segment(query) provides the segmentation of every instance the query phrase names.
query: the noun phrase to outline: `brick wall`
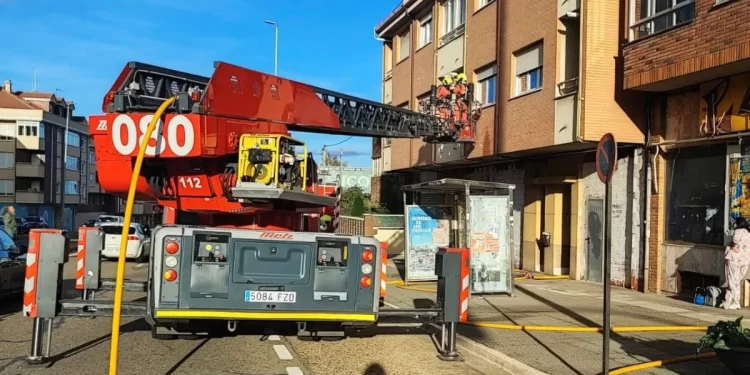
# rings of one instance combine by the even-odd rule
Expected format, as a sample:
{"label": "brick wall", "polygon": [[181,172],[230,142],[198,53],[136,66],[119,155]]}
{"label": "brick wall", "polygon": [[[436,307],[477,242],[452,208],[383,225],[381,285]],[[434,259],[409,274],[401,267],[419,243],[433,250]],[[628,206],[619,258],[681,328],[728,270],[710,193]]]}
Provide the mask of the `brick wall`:
{"label": "brick wall", "polygon": [[[696,0],[695,9],[695,18],[692,22],[658,34],[636,41],[624,47],[624,85],[627,89],[682,76],[750,58],[750,1],[742,0],[735,0],[719,6],[714,6],[716,0]],[[640,19],[640,1],[636,1],[636,19]]]}
{"label": "brick wall", "polygon": [[[499,33],[501,38],[501,59],[499,69],[500,96],[497,101],[502,104],[495,110],[500,110],[499,139],[499,148],[501,153],[532,149],[552,145],[554,141],[554,104],[556,80],[557,18],[557,0],[537,0],[535,1],[504,1],[502,5]],[[543,51],[543,90],[531,94],[511,99],[511,84],[515,78],[513,59],[513,53],[541,40],[544,44]]]}

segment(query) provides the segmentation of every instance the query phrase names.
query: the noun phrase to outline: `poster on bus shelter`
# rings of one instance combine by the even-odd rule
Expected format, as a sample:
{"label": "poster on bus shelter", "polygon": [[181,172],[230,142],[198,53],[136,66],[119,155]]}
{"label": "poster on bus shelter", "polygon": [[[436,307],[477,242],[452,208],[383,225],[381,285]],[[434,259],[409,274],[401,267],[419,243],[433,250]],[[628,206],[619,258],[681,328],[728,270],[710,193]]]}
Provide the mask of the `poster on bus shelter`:
{"label": "poster on bus shelter", "polygon": [[450,223],[454,213],[451,206],[428,206],[408,205],[405,209],[406,234],[405,243],[405,281],[429,281],[436,280],[435,269],[435,255],[440,247],[450,246]]}

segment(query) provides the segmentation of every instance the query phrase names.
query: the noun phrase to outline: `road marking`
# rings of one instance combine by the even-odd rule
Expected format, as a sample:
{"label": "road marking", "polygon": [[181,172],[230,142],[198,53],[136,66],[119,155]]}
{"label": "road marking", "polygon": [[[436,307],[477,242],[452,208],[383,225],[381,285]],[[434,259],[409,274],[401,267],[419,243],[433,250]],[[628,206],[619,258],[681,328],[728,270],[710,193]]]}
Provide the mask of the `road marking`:
{"label": "road marking", "polygon": [[304,374],[300,368],[298,367],[287,367],[286,370],[288,375],[304,375]]}
{"label": "road marking", "polygon": [[267,338],[268,340],[273,341],[279,341],[281,340],[280,336],[276,335],[269,335]]}
{"label": "road marking", "polygon": [[274,345],[273,348],[280,360],[291,360],[293,359],[292,355],[289,351],[285,346],[286,345]]}

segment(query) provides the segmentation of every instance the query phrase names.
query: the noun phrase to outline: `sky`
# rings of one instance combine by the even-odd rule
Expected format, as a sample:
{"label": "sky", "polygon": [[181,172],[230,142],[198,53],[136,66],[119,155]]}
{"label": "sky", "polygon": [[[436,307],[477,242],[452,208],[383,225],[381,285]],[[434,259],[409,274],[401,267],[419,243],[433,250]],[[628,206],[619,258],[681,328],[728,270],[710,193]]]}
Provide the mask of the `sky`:
{"label": "sky", "polygon": [[[32,89],[34,70],[37,78],[37,91],[54,92],[76,103],[75,115],[100,114],[102,98],[127,61],[137,61],[207,76],[211,74],[214,61],[219,60],[272,74],[274,67],[274,28],[263,20],[274,20],[279,26],[278,76],[379,102],[381,98],[381,47],[372,30],[397,4],[397,0],[366,1],[320,0],[315,1],[295,0],[280,1],[262,0],[139,0],[117,1],[87,0],[66,1],[48,0],[0,0],[0,9],[4,32],[0,80],[12,79],[14,90],[28,91]],[[295,137],[305,141],[312,152],[320,152],[322,146],[345,142],[327,148],[337,155],[343,147],[345,160],[349,165],[370,167],[371,138],[295,133]]]}

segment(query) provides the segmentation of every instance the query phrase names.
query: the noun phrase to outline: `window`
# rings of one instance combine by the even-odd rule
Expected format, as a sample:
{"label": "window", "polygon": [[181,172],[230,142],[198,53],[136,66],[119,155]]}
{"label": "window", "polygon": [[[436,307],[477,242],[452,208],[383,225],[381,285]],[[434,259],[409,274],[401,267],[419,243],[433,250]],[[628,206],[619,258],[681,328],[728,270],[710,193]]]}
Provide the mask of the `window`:
{"label": "window", "polygon": [[78,171],[80,167],[80,159],[76,157],[71,156],[67,156],[65,163],[65,167],[67,170]]}
{"label": "window", "polygon": [[428,13],[424,18],[420,20],[419,25],[419,35],[418,48],[422,48],[428,44],[432,41],[432,13]]}
{"label": "window", "polygon": [[488,5],[494,1],[495,0],[478,0],[477,6],[477,10],[478,10],[487,5]]}
{"label": "window", "polygon": [[391,42],[386,42],[384,45],[384,70],[386,73],[392,71],[393,59],[393,46]]}
{"label": "window", "polygon": [[89,173],[89,184],[92,185],[96,183],[95,173]]}
{"label": "window", "polygon": [[95,163],[95,154],[93,150],[89,150],[88,157],[89,164],[90,163]]}
{"label": "window", "polygon": [[640,5],[640,20],[631,27],[635,40],[693,20],[695,16],[695,0],[641,0]]}
{"label": "window", "polygon": [[40,125],[39,122],[31,121],[17,121],[17,136],[38,136],[38,129]]}
{"label": "window", "polygon": [[494,64],[476,73],[476,79],[477,81],[475,98],[484,105],[494,104],[496,101],[496,65]]}
{"label": "window", "polygon": [[43,124],[39,124],[39,137],[40,139],[44,139],[45,137],[45,125]]}
{"label": "window", "polygon": [[400,61],[408,57],[410,53],[410,42],[411,36],[410,31],[408,28],[403,34],[399,35],[398,39],[399,45],[399,51],[398,60]]}
{"label": "window", "polygon": [[65,183],[65,194],[68,195],[77,195],[79,191],[78,188],[78,181],[70,180],[66,180]]}
{"label": "window", "polygon": [[10,152],[0,152],[0,168],[14,168],[15,164],[15,154]]}
{"label": "window", "polygon": [[0,196],[10,196],[14,194],[15,190],[14,180],[0,180]]}
{"label": "window", "polygon": [[[671,151],[667,156],[667,240],[701,244],[723,245],[725,238],[724,228],[726,215],[725,210],[725,185],[727,180],[726,165],[727,145],[721,144],[711,146],[682,148]],[[695,178],[696,174],[700,174],[700,178]]]}
{"label": "window", "polygon": [[442,6],[443,14],[442,31],[442,35],[445,36],[457,29],[465,23],[465,0],[446,0]]}
{"label": "window", "polygon": [[514,95],[520,95],[529,92],[542,89],[543,75],[543,44],[539,43],[524,50],[514,54],[515,64],[515,86]]}
{"label": "window", "polygon": [[10,122],[6,121],[0,121],[0,141],[11,141],[15,140],[16,135],[15,126],[15,121]]}
{"label": "window", "polygon": [[80,147],[80,142],[81,140],[79,134],[74,132],[68,132],[68,135],[67,140],[68,146],[75,147]]}

